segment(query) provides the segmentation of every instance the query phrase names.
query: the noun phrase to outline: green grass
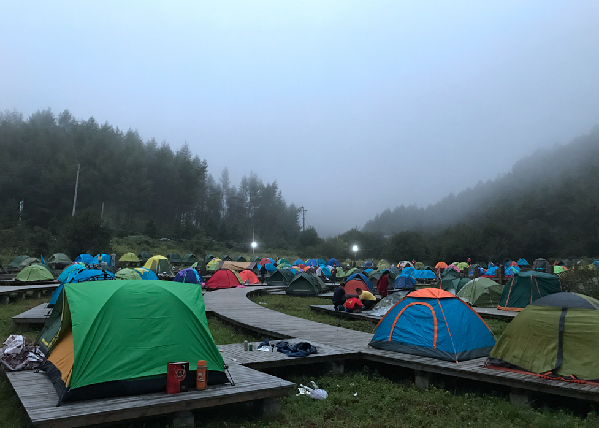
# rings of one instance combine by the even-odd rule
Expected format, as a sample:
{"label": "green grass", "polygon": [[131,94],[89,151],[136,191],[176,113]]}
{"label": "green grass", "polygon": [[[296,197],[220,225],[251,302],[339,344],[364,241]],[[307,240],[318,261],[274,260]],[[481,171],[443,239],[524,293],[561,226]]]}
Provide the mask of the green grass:
{"label": "green grass", "polygon": [[275,420],[267,421],[231,411],[214,414],[196,426],[208,428],[247,428],[260,427],[279,428],[286,427],[293,428],[308,427],[312,428],[405,427],[445,428],[482,427],[487,428],[587,428],[599,426],[599,419],[593,412],[582,419],[567,412],[514,406],[501,397],[468,393],[454,394],[445,390],[434,388],[422,392],[415,389],[412,382],[402,381],[393,381],[367,369],[362,371],[336,375],[330,374],[317,377],[293,376],[289,380],[309,386],[310,380],[314,380],[319,387],[327,391],[329,397],[325,400],[314,400],[304,395],[300,396],[292,395],[283,400],[281,416]]}
{"label": "green grass", "polygon": [[213,317],[208,317],[208,325],[210,330],[217,345],[223,345],[237,343],[241,343],[246,340],[249,342],[260,340],[261,341],[260,337],[251,335],[236,328]]}
{"label": "green grass", "polygon": [[317,297],[299,297],[283,295],[267,295],[263,296],[254,296],[251,300],[269,309],[305,319],[335,326],[370,333],[374,333],[376,325],[370,321],[354,320],[344,319],[331,315],[316,312],[310,309],[310,305],[315,305],[332,304],[330,300]]}

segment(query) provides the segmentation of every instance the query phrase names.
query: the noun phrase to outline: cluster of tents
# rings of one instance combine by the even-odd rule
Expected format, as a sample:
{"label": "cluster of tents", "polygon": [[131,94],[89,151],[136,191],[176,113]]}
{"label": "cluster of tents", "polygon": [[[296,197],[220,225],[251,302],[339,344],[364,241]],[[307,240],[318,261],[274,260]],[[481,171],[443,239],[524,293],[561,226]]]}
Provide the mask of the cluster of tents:
{"label": "cluster of tents", "polygon": [[[599,364],[596,358],[599,352],[599,341],[595,340],[599,325],[599,301],[588,296],[561,291],[557,277],[543,272],[518,272],[503,290],[499,290],[495,284],[481,295],[474,287],[464,295],[456,295],[439,288],[427,288],[414,291],[402,298],[388,297],[395,300],[379,323],[370,345],[372,347],[457,362],[480,357],[490,357],[486,364],[488,368],[529,373],[551,378],[576,381],[599,380]],[[497,341],[484,321],[467,302],[481,300],[485,302],[496,299],[511,310],[520,311]],[[490,280],[478,277],[469,284],[484,283]]]}

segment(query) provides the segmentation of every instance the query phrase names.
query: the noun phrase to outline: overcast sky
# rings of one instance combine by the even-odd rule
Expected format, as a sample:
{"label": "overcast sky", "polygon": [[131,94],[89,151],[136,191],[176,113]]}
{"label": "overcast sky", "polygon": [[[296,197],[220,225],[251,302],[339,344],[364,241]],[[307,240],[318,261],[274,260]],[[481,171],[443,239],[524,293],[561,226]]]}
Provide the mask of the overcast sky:
{"label": "overcast sky", "polygon": [[49,107],[57,114],[67,108],[77,119],[95,118],[123,129],[137,129],[144,140],[167,141],[175,150],[185,142],[206,162],[216,180],[227,166],[234,185],[253,170],[265,182],[277,181],[286,201],[307,208],[306,223],[314,226],[322,237],[362,225],[380,211],[403,204],[425,205],[508,171],[517,159],[543,146],[566,143],[599,123],[599,1],[536,1],[281,1],[6,1],[0,7],[0,110],[18,110],[26,116]]}

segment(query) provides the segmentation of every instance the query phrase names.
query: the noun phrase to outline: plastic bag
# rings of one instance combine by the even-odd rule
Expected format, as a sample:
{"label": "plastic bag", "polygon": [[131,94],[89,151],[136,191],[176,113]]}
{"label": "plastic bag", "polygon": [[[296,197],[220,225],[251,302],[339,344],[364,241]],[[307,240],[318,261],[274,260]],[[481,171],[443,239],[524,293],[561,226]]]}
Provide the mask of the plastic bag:
{"label": "plastic bag", "polygon": [[14,354],[12,355],[19,354],[22,350],[25,343],[23,335],[10,335],[6,340],[3,345],[3,353],[6,354]]}
{"label": "plastic bag", "polygon": [[320,400],[325,399],[328,397],[328,393],[324,390],[319,388],[318,387],[313,380],[311,385],[315,388],[310,388],[301,384],[300,385],[299,392],[296,396],[303,395],[309,395],[311,398]]}

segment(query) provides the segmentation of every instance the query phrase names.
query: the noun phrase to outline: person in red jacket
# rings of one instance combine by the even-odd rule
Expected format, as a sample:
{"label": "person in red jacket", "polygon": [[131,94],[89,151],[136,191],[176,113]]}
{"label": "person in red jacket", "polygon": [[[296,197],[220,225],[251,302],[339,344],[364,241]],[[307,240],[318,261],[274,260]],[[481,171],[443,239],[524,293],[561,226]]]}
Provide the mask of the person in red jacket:
{"label": "person in red jacket", "polygon": [[377,282],[377,286],[378,292],[382,299],[388,295],[389,275],[388,277],[389,271],[385,271],[381,276]]}

